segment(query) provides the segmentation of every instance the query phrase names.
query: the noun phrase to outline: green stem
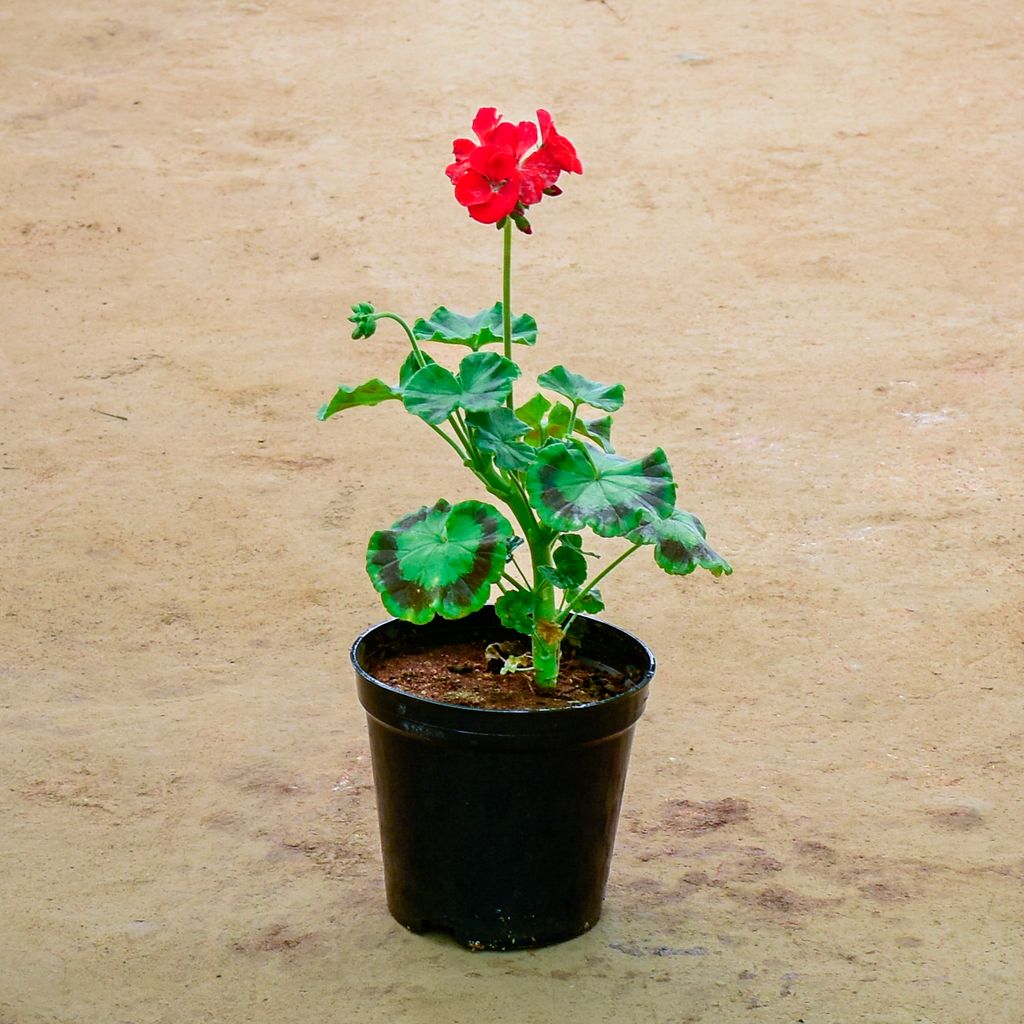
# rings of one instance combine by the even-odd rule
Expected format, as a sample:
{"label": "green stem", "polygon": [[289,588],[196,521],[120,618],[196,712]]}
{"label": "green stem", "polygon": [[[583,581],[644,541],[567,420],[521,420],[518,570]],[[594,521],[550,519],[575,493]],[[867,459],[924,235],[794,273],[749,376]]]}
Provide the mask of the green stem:
{"label": "green stem", "polygon": [[375,319],[389,319],[395,321],[403,328],[407,335],[416,358],[421,368],[427,365],[426,360],[420,348],[413,332],[406,321],[399,315],[389,312],[376,314]]}
{"label": "green stem", "polygon": [[592,579],[581,588],[575,599],[563,608],[559,615],[559,621],[564,620],[564,617],[572,611],[576,604],[612,571],[643,545],[634,544],[614,560]]}
{"label": "green stem", "polygon": [[468,429],[461,417],[460,413],[457,409],[449,418],[447,422],[451,425],[455,433],[466,450],[467,458],[472,460],[474,464],[477,462],[476,456],[478,452],[476,448],[472,443]]}
{"label": "green stem", "polygon": [[519,564],[513,553],[511,563],[522,577],[524,582],[528,588],[531,586],[528,578],[525,572]]}
{"label": "green stem", "polygon": [[[519,580],[507,573],[503,573],[501,579],[506,581],[516,588],[518,590],[522,591],[528,589]],[[500,579],[498,584],[501,585]]]}
{"label": "green stem", "polygon": [[566,438],[571,438],[576,425],[577,418],[577,414],[579,406],[579,402],[574,402],[572,407],[570,419],[565,434]]}
{"label": "green stem", "polygon": [[447,434],[434,424],[427,424],[430,428],[448,444],[450,445],[457,454],[462,462],[467,462],[468,456]]}
{"label": "green stem", "polygon": [[530,504],[529,498],[524,486],[517,476],[510,472],[509,476],[512,484],[518,492],[522,500],[523,505],[529,517],[530,522],[534,529],[540,531],[541,527]]}
{"label": "green stem", "polygon": [[[503,311],[503,355],[508,360],[512,361],[512,331],[511,300],[510,296],[511,288],[511,264],[512,222],[511,218],[506,218],[504,229],[503,246],[503,289],[502,293]],[[514,409],[514,401],[511,389],[505,403],[509,409]]]}

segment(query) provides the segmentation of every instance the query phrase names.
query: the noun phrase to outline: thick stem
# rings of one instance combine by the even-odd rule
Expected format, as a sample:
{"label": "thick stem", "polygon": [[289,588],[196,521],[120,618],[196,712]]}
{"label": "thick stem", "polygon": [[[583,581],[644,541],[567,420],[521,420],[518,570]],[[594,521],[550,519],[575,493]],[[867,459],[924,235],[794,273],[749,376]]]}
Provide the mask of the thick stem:
{"label": "thick stem", "polygon": [[543,578],[541,567],[552,565],[550,540],[531,531],[527,535],[534,571],[534,628],[531,638],[531,648],[535,685],[540,688],[553,689],[557,684],[559,671],[562,631],[557,621],[555,590],[552,584]]}

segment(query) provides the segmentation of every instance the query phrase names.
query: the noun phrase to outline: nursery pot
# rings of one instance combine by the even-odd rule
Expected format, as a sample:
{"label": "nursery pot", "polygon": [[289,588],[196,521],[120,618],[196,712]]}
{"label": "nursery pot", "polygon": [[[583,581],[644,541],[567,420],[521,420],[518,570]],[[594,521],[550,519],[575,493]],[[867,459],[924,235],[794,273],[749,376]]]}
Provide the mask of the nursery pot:
{"label": "nursery pot", "polygon": [[359,699],[367,714],[389,910],[395,919],[414,932],[449,930],[459,943],[474,949],[505,950],[549,945],[584,933],[597,922],[609,869],[634,727],[643,710],[655,665],[653,654],[638,638],[605,622],[580,615],[571,630],[581,658],[610,667],[635,681],[625,692],[592,704],[540,710],[490,710],[442,703],[408,694],[374,678],[373,668],[382,656],[412,644],[435,646],[470,639],[486,644],[509,636],[489,607],[458,621],[438,619],[420,627],[395,619],[373,626],[356,640],[352,649]]}

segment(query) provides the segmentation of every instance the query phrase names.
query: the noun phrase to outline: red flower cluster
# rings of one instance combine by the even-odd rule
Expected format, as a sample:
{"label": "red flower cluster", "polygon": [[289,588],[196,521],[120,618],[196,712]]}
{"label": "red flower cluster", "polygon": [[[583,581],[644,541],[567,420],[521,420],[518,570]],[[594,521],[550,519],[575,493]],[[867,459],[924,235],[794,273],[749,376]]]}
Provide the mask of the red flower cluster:
{"label": "red flower cluster", "polygon": [[480,223],[497,223],[510,215],[522,231],[530,232],[523,213],[527,208],[541,201],[543,195],[560,195],[556,182],[562,172],[582,173],[582,167],[572,143],[556,132],[549,112],[537,110],[540,145],[527,154],[538,142],[538,127],[531,120],[515,124],[503,121],[495,108],[480,108],[471,126],[480,144],[467,139],[456,139],[453,145],[454,161],[445,170],[453,184],[456,201],[468,208],[469,216]]}

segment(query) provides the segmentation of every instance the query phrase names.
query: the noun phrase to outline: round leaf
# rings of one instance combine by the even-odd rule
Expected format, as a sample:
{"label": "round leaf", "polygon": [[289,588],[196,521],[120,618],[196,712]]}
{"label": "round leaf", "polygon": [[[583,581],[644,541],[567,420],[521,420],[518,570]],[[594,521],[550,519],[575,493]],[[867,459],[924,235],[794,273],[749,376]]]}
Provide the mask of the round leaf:
{"label": "round leaf", "polygon": [[520,374],[519,368],[511,361],[493,352],[468,354],[460,363],[459,378],[463,391],[459,404],[468,412],[477,412],[500,407],[510,393],[513,382]]}
{"label": "round leaf", "polygon": [[559,531],[577,531],[588,525],[602,537],[620,536],[639,526],[645,517],[659,518],[670,514],[675,500],[675,486],[666,457],[660,448],[641,459],[631,460],[593,448],[556,442],[539,449],[536,461],[527,474],[527,487],[531,502],[543,523]]}
{"label": "round leaf", "polygon": [[705,568],[715,576],[732,575],[732,566],[706,544],[704,526],[693,514],[675,509],[669,517],[647,521],[629,534],[627,539],[634,543],[655,545],[655,561],[665,571],[674,575],[689,575],[698,566]]}
{"label": "round leaf", "polygon": [[553,557],[554,566],[543,566],[539,568],[540,573],[546,580],[559,589],[564,590],[572,590],[583,585],[587,575],[587,564],[585,556],[576,547],[569,545],[561,545],[555,551]]}
{"label": "round leaf", "polygon": [[569,371],[561,364],[538,376],[538,382],[541,386],[554,391],[569,399],[574,405],[585,404],[609,412],[615,412],[622,406],[624,399],[624,388],[622,384],[607,385],[592,381],[581,375]]}
{"label": "round leaf", "polygon": [[456,620],[475,611],[487,603],[492,584],[503,574],[507,555],[507,543],[513,536],[512,527],[501,513],[490,504],[467,500],[453,506],[443,499],[431,507],[423,507],[397,521],[390,530],[377,531],[371,538],[367,554],[367,571],[386,608],[397,617],[419,624],[429,622],[436,614]]}
{"label": "round leaf", "polygon": [[436,363],[432,363],[418,370],[409,378],[402,391],[402,400],[407,410],[431,424],[443,423],[459,406],[463,388],[457,378],[450,371]]}
{"label": "round leaf", "polygon": [[532,634],[534,618],[534,599],[532,591],[519,590],[508,592],[497,599],[494,608],[499,619],[505,627],[527,635]]}
{"label": "round leaf", "polygon": [[[465,345],[476,351],[483,345],[503,342],[503,304],[499,302],[492,307],[473,315],[465,315],[453,312],[442,306],[435,310],[429,319],[420,318],[414,323],[413,334],[419,340],[428,340]],[[536,343],[537,327],[535,319],[526,313],[512,319],[512,343],[531,345]]]}
{"label": "round leaf", "polygon": [[494,353],[474,353],[463,358],[457,377],[439,364],[433,362],[412,374],[402,388],[402,399],[408,411],[435,425],[445,421],[458,408],[470,411],[482,411],[499,408],[511,390],[513,382],[519,375],[519,368],[509,360]]}

